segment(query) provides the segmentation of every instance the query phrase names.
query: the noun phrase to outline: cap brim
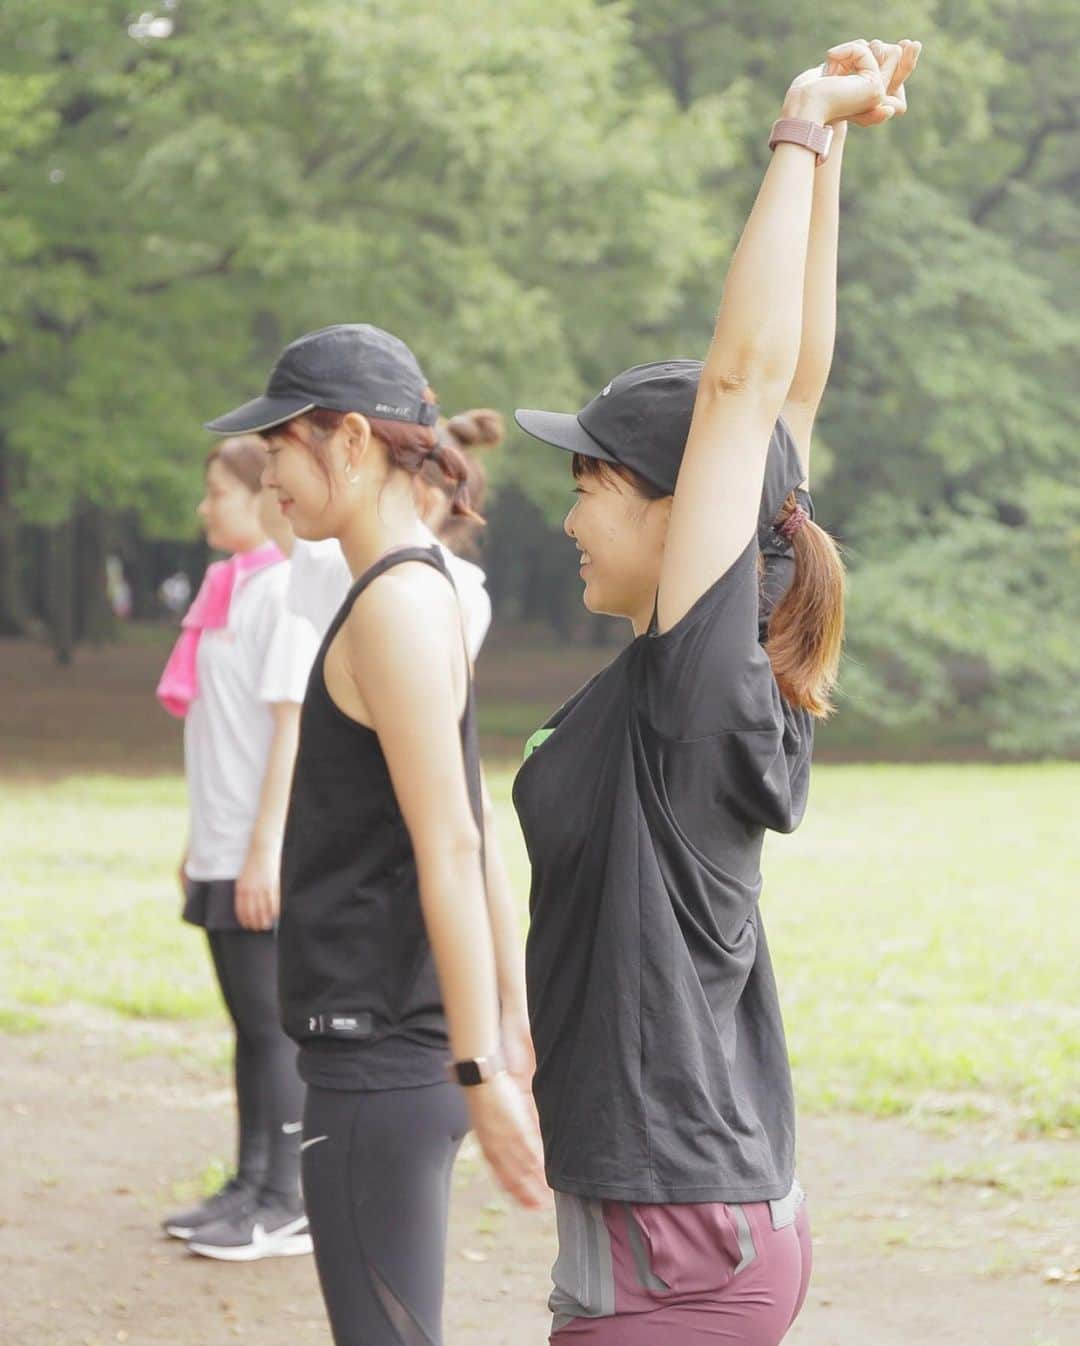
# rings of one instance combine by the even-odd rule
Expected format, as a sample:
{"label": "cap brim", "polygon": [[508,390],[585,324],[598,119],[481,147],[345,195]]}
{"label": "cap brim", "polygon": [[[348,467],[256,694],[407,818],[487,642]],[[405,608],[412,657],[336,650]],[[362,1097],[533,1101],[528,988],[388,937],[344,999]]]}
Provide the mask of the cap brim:
{"label": "cap brim", "polygon": [[296,416],[314,409],[315,403],[305,402],[300,398],[274,398],[263,396],[254,399],[226,414],[206,423],[204,429],[218,435],[230,435],[260,432],[284,423]]}
{"label": "cap brim", "polygon": [[617,459],[586,431],[575,414],[525,409],[518,409],[514,414],[515,421],[526,433],[541,441],[569,452],[611,463],[618,463]]}

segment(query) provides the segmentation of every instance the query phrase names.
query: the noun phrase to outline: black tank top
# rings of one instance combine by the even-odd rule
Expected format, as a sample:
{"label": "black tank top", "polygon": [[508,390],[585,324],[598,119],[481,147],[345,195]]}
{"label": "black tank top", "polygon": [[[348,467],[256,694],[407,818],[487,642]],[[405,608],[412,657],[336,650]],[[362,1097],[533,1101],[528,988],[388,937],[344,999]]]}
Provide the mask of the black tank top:
{"label": "black tank top", "polygon": [[[453,583],[439,550],[409,546],[384,555],[354,583],[325,636],[312,669],[301,713],[300,736],[285,832],[282,865],[282,905],[278,936],[280,997],[285,1031],[300,1044],[299,1069],[307,1083],[338,1088],[384,1089],[444,1082],[449,1054],[446,1020],[419,899],[415,857],[376,732],[347,716],[330,698],[323,675],[326,653],[359,596],[384,571],[409,561],[430,564]],[[482,837],[480,770],[471,677],[460,729],[469,798]]]}

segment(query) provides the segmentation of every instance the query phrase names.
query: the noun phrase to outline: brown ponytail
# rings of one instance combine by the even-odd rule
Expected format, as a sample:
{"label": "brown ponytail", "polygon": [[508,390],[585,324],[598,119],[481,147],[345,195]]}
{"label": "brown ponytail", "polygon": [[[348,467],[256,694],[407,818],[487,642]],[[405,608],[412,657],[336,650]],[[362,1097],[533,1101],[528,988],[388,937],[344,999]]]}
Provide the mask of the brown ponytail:
{"label": "brown ponytail", "polygon": [[[788,701],[819,718],[826,718],[834,709],[829,697],[836,682],[843,640],[844,620],[844,569],[836,542],[807,516],[791,535],[795,566],[793,581],[771,615],[765,647],[780,691]],[[774,523],[779,529],[799,506],[793,492],[785,501]]]}

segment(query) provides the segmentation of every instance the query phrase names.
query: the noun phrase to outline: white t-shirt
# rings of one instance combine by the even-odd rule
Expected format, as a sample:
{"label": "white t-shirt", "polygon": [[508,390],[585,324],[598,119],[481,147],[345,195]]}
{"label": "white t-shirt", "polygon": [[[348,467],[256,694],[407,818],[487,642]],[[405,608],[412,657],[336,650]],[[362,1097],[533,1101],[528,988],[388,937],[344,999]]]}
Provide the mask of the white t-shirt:
{"label": "white t-shirt", "polygon": [[[321,642],[354,580],[336,539],[314,542],[297,539],[291,556],[288,601],[290,611],[308,619],[314,627]],[[440,543],[430,530],[422,526],[428,544],[438,547],[454,582],[461,611],[466,643],[470,658],[475,661],[490,626],[492,614],[491,602],[485,586],[485,573],[480,567],[459,557]]]}
{"label": "white t-shirt", "polygon": [[272,703],[302,701],[317,645],[311,626],[288,611],[289,562],[279,562],[238,580],[231,601],[227,627],[203,631],[197,653],[198,692],[185,718],[184,747],[190,823],[187,875],[194,880],[235,879],[241,871],[250,844],[273,735]]}

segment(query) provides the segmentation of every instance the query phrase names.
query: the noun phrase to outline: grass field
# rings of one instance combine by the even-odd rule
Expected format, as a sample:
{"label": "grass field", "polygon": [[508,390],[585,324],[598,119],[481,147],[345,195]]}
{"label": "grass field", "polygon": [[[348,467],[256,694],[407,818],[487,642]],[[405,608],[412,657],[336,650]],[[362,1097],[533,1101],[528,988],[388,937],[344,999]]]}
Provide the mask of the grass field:
{"label": "grass field", "polygon": [[[1076,998],[1080,911],[1074,892],[1080,857],[1069,800],[1080,797],[1080,766],[818,766],[808,821],[794,837],[769,839],[764,906],[783,998],[801,1106],[947,1119],[1003,1115],[1022,1131],[1080,1129],[1080,1011]],[[178,1018],[220,1013],[200,936],[178,921],[174,869],[184,828],[184,792],[179,777],[76,776],[54,782],[0,782],[0,1031],[33,1033],[46,1007],[104,1006],[125,1016]],[[492,769],[504,839],[523,901],[527,885],[526,864],[509,801],[510,770]]]}

